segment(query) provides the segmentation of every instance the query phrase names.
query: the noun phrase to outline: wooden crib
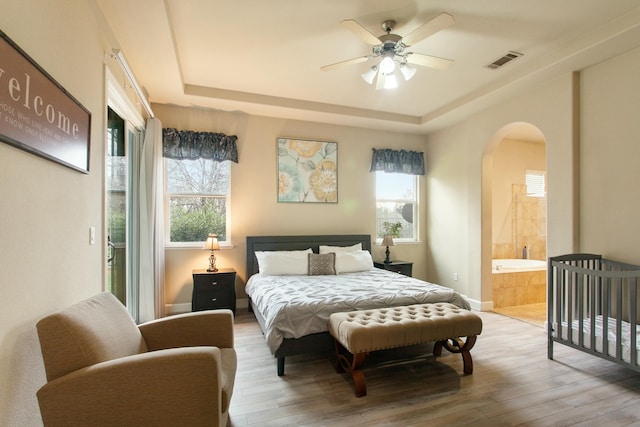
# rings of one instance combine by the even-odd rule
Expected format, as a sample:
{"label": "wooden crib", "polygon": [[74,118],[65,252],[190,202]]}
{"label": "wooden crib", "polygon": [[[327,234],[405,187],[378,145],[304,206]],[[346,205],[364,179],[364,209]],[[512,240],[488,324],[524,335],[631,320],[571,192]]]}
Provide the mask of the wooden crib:
{"label": "wooden crib", "polygon": [[640,266],[608,260],[599,255],[587,254],[572,254],[548,258],[548,358],[553,360],[553,344],[560,343],[635,370],[640,371],[639,357],[640,351],[640,308],[638,287],[640,276]]}

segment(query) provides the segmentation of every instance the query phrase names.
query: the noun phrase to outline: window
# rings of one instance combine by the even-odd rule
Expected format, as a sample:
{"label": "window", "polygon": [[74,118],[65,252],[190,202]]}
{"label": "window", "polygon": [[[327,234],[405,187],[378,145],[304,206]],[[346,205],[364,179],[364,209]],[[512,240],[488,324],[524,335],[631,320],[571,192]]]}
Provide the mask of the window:
{"label": "window", "polygon": [[525,179],[527,196],[532,197],[544,198],[546,194],[545,172],[528,170],[526,172]]}
{"label": "window", "polygon": [[229,242],[228,229],[228,214],[230,187],[230,161],[216,161],[208,159],[180,160],[165,158],[165,168],[167,203],[168,230],[166,230],[170,243],[192,243],[197,242],[199,246],[205,241],[208,233],[218,234],[219,243]]}
{"label": "window", "polygon": [[418,176],[414,175],[397,173],[387,173],[380,171],[376,171],[376,234],[378,238],[382,238],[386,227],[399,223],[401,224],[398,241],[417,241],[417,221],[413,221],[417,216],[417,212]]}

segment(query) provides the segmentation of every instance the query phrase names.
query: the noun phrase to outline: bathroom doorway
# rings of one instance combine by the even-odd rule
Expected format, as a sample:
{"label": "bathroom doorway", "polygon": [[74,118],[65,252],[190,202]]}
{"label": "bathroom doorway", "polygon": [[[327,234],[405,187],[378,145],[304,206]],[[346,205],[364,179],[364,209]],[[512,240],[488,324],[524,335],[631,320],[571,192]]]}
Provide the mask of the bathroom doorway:
{"label": "bathroom doorway", "polygon": [[509,125],[509,130],[498,139],[492,154],[491,183],[491,284],[493,311],[538,325],[543,327],[546,319],[546,239],[547,217],[546,178],[546,145],[543,135],[535,126],[525,123]]}

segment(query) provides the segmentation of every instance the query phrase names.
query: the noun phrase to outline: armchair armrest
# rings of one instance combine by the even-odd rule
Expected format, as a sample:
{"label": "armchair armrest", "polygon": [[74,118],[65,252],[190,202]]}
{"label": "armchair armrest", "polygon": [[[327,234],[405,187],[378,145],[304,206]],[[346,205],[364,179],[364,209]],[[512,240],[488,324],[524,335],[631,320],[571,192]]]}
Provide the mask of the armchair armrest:
{"label": "armchair armrest", "polygon": [[152,425],[157,426],[180,425],[221,425],[221,395],[220,350],[212,347],[191,347],[187,348],[164,350],[139,354],[96,364],[73,372],[45,384],[37,393],[44,424],[48,426],[115,425]]}
{"label": "armchair armrest", "polygon": [[140,330],[146,342],[149,351],[169,348],[199,346],[212,346],[220,348],[234,348],[234,333],[233,329],[234,319],[232,311],[223,309],[219,310],[202,311],[166,317],[139,325]]}

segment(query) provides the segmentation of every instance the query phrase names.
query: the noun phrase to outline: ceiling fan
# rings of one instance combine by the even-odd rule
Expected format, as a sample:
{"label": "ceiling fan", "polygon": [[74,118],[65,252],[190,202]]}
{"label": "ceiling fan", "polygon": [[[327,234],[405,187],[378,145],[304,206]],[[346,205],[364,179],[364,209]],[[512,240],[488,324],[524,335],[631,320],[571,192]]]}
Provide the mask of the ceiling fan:
{"label": "ceiling fan", "polygon": [[455,23],[453,16],[447,13],[442,13],[428,21],[404,37],[391,33],[396,24],[395,20],[386,20],[382,22],[381,27],[387,33],[377,37],[354,19],[342,20],[341,25],[348,29],[372,46],[372,54],[323,66],[320,70],[329,71],[343,66],[365,62],[372,59],[381,59],[361,76],[367,83],[372,84],[377,75],[376,89],[397,87],[397,82],[394,72],[398,67],[405,80],[409,80],[417,71],[411,64],[437,69],[446,69],[452,64],[453,60],[406,51],[405,49],[418,42]]}

